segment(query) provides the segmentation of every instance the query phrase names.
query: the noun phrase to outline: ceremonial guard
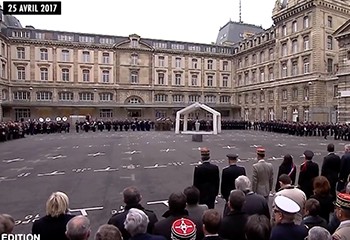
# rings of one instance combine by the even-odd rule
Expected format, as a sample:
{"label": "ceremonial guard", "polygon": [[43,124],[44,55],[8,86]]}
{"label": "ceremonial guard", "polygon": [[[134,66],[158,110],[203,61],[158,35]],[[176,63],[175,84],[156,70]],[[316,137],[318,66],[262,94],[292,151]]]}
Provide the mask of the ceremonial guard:
{"label": "ceremonial guard", "polygon": [[[246,173],[245,168],[237,165],[238,158],[238,154],[228,154],[227,156],[229,165],[222,170],[221,189],[221,194],[222,196],[226,201],[227,204],[228,200],[231,190],[236,189],[235,185],[235,181],[239,176],[244,175],[245,177]],[[227,205],[226,203],[224,212],[228,212]]]}
{"label": "ceremonial guard", "polygon": [[269,195],[269,194],[272,190],[273,184],[273,168],[272,164],[267,162],[264,160],[265,156],[265,149],[260,147],[261,148],[257,148],[257,158],[258,162],[253,165],[253,179],[252,183],[253,191],[254,192],[263,196],[267,199]]}
{"label": "ceremonial guard", "polygon": [[208,148],[201,148],[201,156],[202,164],[195,167],[193,185],[200,190],[200,197],[199,204],[206,204],[210,209],[214,208],[216,196],[218,195],[219,189],[220,179],[218,166],[214,165],[215,164],[210,163],[210,152]]}
{"label": "ceremonial guard", "polygon": [[298,204],[289,198],[282,196],[277,196],[274,201],[273,207],[274,221],[276,222],[276,226],[272,230],[270,240],[304,240],[308,233],[307,227],[301,225],[297,225],[293,222],[295,214],[299,212],[300,208]]}
{"label": "ceremonial guard", "polygon": [[350,239],[350,195],[346,193],[338,193],[335,205],[336,206],[335,211],[336,217],[339,219],[340,223],[339,227],[337,228],[335,232],[332,236],[334,240],[346,240]]}
{"label": "ceremonial guard", "polygon": [[319,168],[318,164],[312,161],[314,154],[312,151],[308,150],[307,149],[304,153],[304,157],[305,161],[301,164],[300,168],[300,172],[298,182],[299,187],[305,194],[308,200],[312,194],[313,195],[313,179],[319,175]]}

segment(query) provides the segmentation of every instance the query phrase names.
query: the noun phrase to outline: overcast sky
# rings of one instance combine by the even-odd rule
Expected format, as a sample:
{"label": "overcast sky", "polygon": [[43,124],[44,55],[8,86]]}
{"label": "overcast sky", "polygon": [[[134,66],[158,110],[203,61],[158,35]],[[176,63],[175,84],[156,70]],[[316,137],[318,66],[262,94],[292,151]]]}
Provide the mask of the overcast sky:
{"label": "overcast sky", "polygon": [[[135,33],[145,38],[162,39],[194,42],[201,43],[208,43],[215,42],[219,29],[230,20],[235,21],[239,21],[239,0],[173,0],[103,0],[95,1],[71,0],[62,0],[62,16],[23,16],[21,15],[15,16],[20,20],[22,25],[31,25],[38,29],[59,30],[77,32],[103,34],[121,36],[126,36]],[[242,0],[242,22],[258,25],[268,29],[272,24],[271,18],[275,0]]]}

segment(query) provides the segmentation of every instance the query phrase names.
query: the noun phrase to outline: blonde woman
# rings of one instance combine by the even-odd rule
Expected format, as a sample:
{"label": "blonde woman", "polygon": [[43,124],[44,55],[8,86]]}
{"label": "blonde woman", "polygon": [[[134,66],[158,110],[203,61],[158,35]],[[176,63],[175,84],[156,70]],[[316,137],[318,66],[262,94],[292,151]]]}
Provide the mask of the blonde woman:
{"label": "blonde woman", "polygon": [[38,220],[33,223],[32,230],[32,234],[40,234],[40,240],[68,240],[65,234],[66,230],[66,225],[70,219],[75,216],[68,214],[69,202],[69,198],[65,193],[61,192],[53,192],[50,196],[46,203],[46,216],[42,217]]}

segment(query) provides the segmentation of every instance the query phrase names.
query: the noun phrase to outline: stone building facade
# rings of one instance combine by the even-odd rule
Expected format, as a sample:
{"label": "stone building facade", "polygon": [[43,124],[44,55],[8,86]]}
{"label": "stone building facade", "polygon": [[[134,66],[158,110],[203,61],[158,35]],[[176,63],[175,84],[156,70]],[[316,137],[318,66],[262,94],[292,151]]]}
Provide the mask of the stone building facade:
{"label": "stone building facade", "polygon": [[[272,119],[308,121],[336,121],[338,101],[336,93],[338,88],[338,79],[336,75],[338,67],[338,46],[332,33],[350,17],[350,5],[348,0],[290,0],[283,6],[278,0],[272,14],[274,24],[271,28],[231,45],[202,44],[167,40],[145,39],[135,34],[125,37],[42,30],[10,24],[3,17],[0,39],[0,94],[0,120],[16,119],[49,118],[90,115],[94,118],[107,119],[143,118],[152,119],[163,117],[174,118],[176,111],[196,101],[205,103],[221,112],[223,119],[267,120]],[[203,112],[194,112],[192,118],[210,118]]]}
{"label": "stone building facade", "polygon": [[334,34],[339,43],[339,70],[337,74],[338,80],[338,92],[339,90],[338,99],[338,114],[340,122],[350,122],[350,20],[349,20],[341,26]]}

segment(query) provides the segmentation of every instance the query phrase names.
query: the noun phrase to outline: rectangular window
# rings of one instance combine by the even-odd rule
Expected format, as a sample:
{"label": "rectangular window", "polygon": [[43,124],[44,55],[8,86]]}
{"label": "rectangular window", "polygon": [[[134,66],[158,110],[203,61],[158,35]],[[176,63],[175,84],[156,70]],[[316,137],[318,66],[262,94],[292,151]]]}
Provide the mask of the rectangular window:
{"label": "rectangular window", "polygon": [[43,81],[47,81],[48,79],[48,69],[46,68],[41,68],[40,71],[40,79]]}
{"label": "rectangular window", "polygon": [[227,61],[223,61],[223,71],[228,71],[228,62]]}
{"label": "rectangular window", "polygon": [[62,81],[68,82],[70,77],[69,75],[71,75],[69,73],[69,69],[62,69]]}
{"label": "rectangular window", "polygon": [[59,101],[73,101],[73,93],[71,92],[61,92],[57,95],[59,96]]}
{"label": "rectangular window", "polygon": [[287,64],[285,63],[283,63],[281,67],[281,77],[287,77]]}
{"label": "rectangular window", "polygon": [[180,86],[182,81],[181,80],[181,74],[175,74],[175,85]]}
{"label": "rectangular window", "polygon": [[287,120],[287,108],[282,108],[282,120],[285,121]]}
{"label": "rectangular window", "polygon": [[287,49],[287,45],[288,44],[284,43],[282,45],[282,56],[287,56],[288,53]]}
{"label": "rectangular window", "polygon": [[159,56],[158,59],[158,66],[160,67],[164,67],[164,59],[166,59],[162,56]]}
{"label": "rectangular window", "polygon": [[327,39],[327,49],[329,50],[333,50],[333,37],[332,36],[328,36]]}
{"label": "rectangular window", "polygon": [[287,100],[288,98],[288,94],[287,90],[283,90],[282,93],[282,100]]}
{"label": "rectangular window", "polygon": [[17,79],[20,80],[25,80],[26,76],[25,75],[25,67],[17,67]]}
{"label": "rectangular window", "polygon": [[113,110],[111,109],[100,109],[100,118],[113,118]]}
{"label": "rectangular window", "polygon": [[222,81],[222,87],[228,87],[228,76],[223,76]]}
{"label": "rectangular window", "polygon": [[177,68],[181,68],[181,58],[178,58],[178,56],[175,60],[175,67]]}
{"label": "rectangular window", "polygon": [[103,70],[102,73],[102,82],[105,83],[109,83],[110,81],[110,72],[107,70]]}
{"label": "rectangular window", "polygon": [[310,66],[309,59],[304,59],[303,67],[304,69],[304,73],[309,73],[310,71]]}
{"label": "rectangular window", "polygon": [[164,85],[165,83],[165,77],[164,73],[159,73],[158,76],[158,84],[160,85]]}
{"label": "rectangular window", "polygon": [[287,34],[287,28],[284,24],[284,26],[282,26],[282,36],[286,36]]}
{"label": "rectangular window", "polygon": [[65,62],[68,62],[70,60],[69,55],[69,50],[62,50],[61,52],[62,56],[61,54],[61,60]]}
{"label": "rectangular window", "polygon": [[306,15],[303,19],[303,25],[304,29],[309,27],[309,17],[307,16]]}
{"label": "rectangular window", "polygon": [[138,61],[138,55],[136,54],[132,54],[131,57],[131,64],[133,65],[137,65]]}
{"label": "rectangular window", "polygon": [[193,69],[197,69],[198,65],[198,60],[196,59],[192,59],[192,67]]}
{"label": "rectangular window", "polygon": [[292,76],[294,76],[298,75],[298,63],[297,62],[293,62],[292,65]]}
{"label": "rectangular window", "polygon": [[83,78],[83,82],[89,82],[90,80],[90,71],[86,69],[85,68],[82,72]]}
{"label": "rectangular window", "polygon": [[103,53],[102,55],[103,63],[105,64],[109,64],[110,62],[110,54],[108,53]]}
{"label": "rectangular window", "polygon": [[131,83],[134,84],[138,83],[138,73],[136,72],[132,72],[130,78],[131,76]]}
{"label": "rectangular window", "polygon": [[197,86],[198,84],[198,76],[196,75],[192,75],[191,80],[191,86]]}
{"label": "rectangular window", "polygon": [[333,28],[333,21],[332,16],[328,16],[327,21],[327,25],[329,28]]}
{"label": "rectangular window", "polygon": [[329,58],[327,60],[327,72],[329,73],[333,73],[333,59]]}
{"label": "rectangular window", "polygon": [[40,59],[44,61],[47,61],[48,59],[48,50],[46,49],[40,49]]}
{"label": "rectangular window", "polygon": [[87,62],[86,63],[90,62],[90,52],[85,51],[82,53],[83,59],[82,58],[83,62]]}
{"label": "rectangular window", "polygon": [[297,53],[298,51],[298,41],[297,40],[293,40],[292,43],[292,51],[293,53]]}
{"label": "rectangular window", "polygon": [[297,21],[293,21],[292,26],[292,32],[294,33],[298,31],[298,28]]}
{"label": "rectangular window", "polygon": [[25,48],[23,47],[18,47],[17,50],[17,58],[20,59],[25,59]]}
{"label": "rectangular window", "polygon": [[310,46],[309,45],[309,38],[310,37],[306,36],[303,38],[303,42],[304,50],[309,50]]}
{"label": "rectangular window", "polygon": [[30,119],[31,117],[31,113],[30,109],[15,109],[15,119],[16,121],[20,121],[22,119]]}
{"label": "rectangular window", "polygon": [[212,70],[213,68],[213,60],[208,60],[207,64],[207,68],[208,70]]}
{"label": "rectangular window", "polygon": [[172,96],[173,102],[184,102],[184,96],[182,95],[174,95]]}
{"label": "rectangular window", "polygon": [[209,75],[208,77],[207,75],[207,85],[208,87],[212,87],[213,85],[213,76]]}

